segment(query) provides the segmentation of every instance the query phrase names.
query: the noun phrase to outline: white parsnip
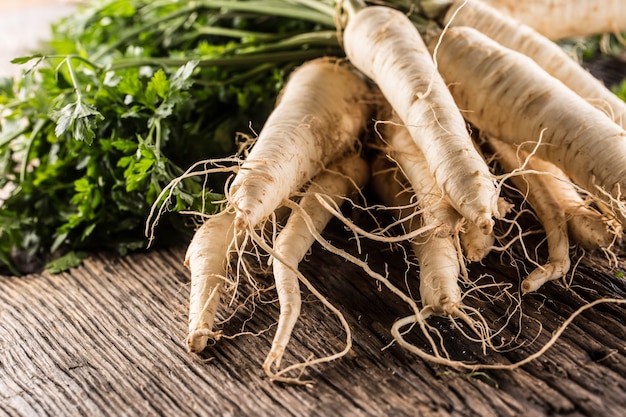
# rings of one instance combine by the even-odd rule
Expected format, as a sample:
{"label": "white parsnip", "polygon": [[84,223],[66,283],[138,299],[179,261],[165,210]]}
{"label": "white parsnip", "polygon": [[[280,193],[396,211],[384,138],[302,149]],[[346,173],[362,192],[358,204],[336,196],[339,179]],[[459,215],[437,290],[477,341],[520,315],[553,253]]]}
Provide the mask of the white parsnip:
{"label": "white parsnip", "polygon": [[571,37],[608,33],[615,33],[626,30],[626,3],[622,0],[523,0],[481,0],[486,3],[521,22],[530,26],[547,37],[554,40]]}
{"label": "white parsnip", "polygon": [[[233,164],[204,170],[201,175],[211,175],[217,168],[237,172],[225,191],[225,211],[212,216],[196,231],[184,259],[191,272],[188,350],[197,353],[222,335],[214,327],[222,293],[234,289],[238,278],[228,274],[245,274],[255,286],[246,256],[234,271],[229,268],[231,254],[243,255],[242,244],[271,265],[279,304],[278,324],[263,368],[270,380],[302,384],[301,372],[309,366],[343,357],[352,347],[352,329],[340,310],[298,268],[313,244],[350,262],[408,304],[410,313],[393,324],[391,332],[397,344],[434,363],[469,369],[513,369],[531,358],[505,365],[453,359],[439,321],[428,317],[445,316],[456,333],[495,351],[508,346],[479,310],[469,300],[484,296],[494,300],[521,300],[509,293],[511,282],[497,283],[498,276],[485,274],[473,282],[468,262],[488,263],[490,250],[505,252],[514,244],[522,245],[524,266],[533,265],[521,284],[522,294],[537,291],[545,283],[565,277],[571,268],[569,240],[588,250],[599,249],[610,256],[626,217],[626,105],[544,35],[539,19],[519,22],[494,6],[498,0],[426,0],[415,2],[413,13],[440,18],[444,26],[428,47],[419,33],[432,37],[402,11],[404,4],[367,6],[362,0],[342,1],[344,24],[339,39],[347,58],[319,58],[299,66],[290,75],[256,141],[242,161],[238,155],[229,159]],[[302,285],[339,319],[345,333],[345,347],[337,353],[280,367],[302,312]],[[420,304],[408,291],[393,284],[395,269],[384,266],[384,274],[370,266],[361,239],[409,246],[414,257],[406,256],[405,279],[418,263]],[[544,228],[547,256],[528,254],[528,236],[515,219],[503,219],[513,206],[498,195],[500,190],[512,182],[531,210]],[[390,210],[395,220],[372,231],[341,214],[340,206],[368,182],[383,203],[376,206],[377,211]],[[359,252],[358,257],[326,240],[320,235],[334,215],[353,233]],[[490,147],[505,173],[497,176],[491,172],[482,151]],[[575,11],[563,0],[545,0],[544,8]],[[422,333],[427,347],[411,344],[405,335],[414,330]],[[495,239],[494,223],[499,219],[511,226]],[[619,28],[621,17],[615,16],[608,26]],[[277,220],[280,209],[288,210],[288,219]],[[506,238],[513,229],[521,232],[508,242]],[[509,8],[521,2],[500,1]],[[193,169],[182,176],[185,180],[194,174]],[[610,0],[607,7],[622,7]],[[173,196],[175,183],[166,192]],[[316,10],[332,10],[315,4]],[[368,164],[361,155],[372,157]]]}
{"label": "white parsnip", "polygon": [[[495,241],[495,233],[483,234],[473,223],[469,223],[462,226],[459,232],[460,238],[460,243],[465,257],[468,262],[480,262],[489,254],[494,247]],[[501,216],[503,217],[509,213],[513,209],[513,204],[501,197],[498,202],[499,207],[498,210]]]}
{"label": "white parsnip", "polygon": [[480,262],[492,249],[494,247],[495,239],[494,233],[484,234],[474,225],[470,223],[463,229],[459,231],[460,242],[463,249],[465,258],[469,262]]}
{"label": "white parsnip", "polygon": [[308,216],[311,224],[317,233],[321,232],[334,215],[324,208],[317,199],[317,195],[323,195],[332,200],[339,205],[357,189],[363,187],[369,177],[369,166],[359,155],[353,154],[341,159],[314,178],[299,204],[301,210],[292,212],[285,226],[276,239],[274,246],[273,272],[280,306],[278,325],[271,349],[264,363],[264,368],[269,376],[273,375],[272,366],[280,367],[281,360],[301,310],[300,289],[297,274],[298,265],[315,240],[315,234],[310,231],[304,216]]}
{"label": "white parsnip", "polygon": [[411,136],[426,158],[430,172],[455,209],[468,220],[475,223],[485,233],[489,233],[493,226],[493,217],[498,217],[497,208],[498,195],[488,167],[474,148],[462,116],[439,74],[421,37],[412,22],[400,11],[380,6],[372,6],[359,9],[350,15],[343,36],[345,52],[352,64],[375,82],[409,131]]}
{"label": "white parsnip", "polygon": [[226,210],[221,213],[213,216],[206,220],[195,233],[185,254],[185,265],[190,269],[191,281],[189,307],[189,333],[187,339],[187,347],[190,352],[200,352],[206,347],[209,340],[216,340],[220,338],[221,332],[213,330],[214,321],[218,310],[223,289],[226,282],[226,273],[229,260],[229,253],[235,240],[233,223],[235,214],[231,211]]}
{"label": "white parsnip", "polygon": [[[619,98],[602,83],[565,52],[561,47],[533,29],[502,13],[479,0],[455,0],[452,6],[444,17],[443,23],[455,26],[467,26],[476,29],[507,48],[515,50],[531,58],[548,73],[558,79],[583,98],[609,115],[614,121],[622,126],[626,126],[626,103]],[[582,25],[578,22],[577,26],[585,26],[587,21]],[[626,14],[626,5],[624,10]]]}
{"label": "white parsnip", "polygon": [[459,107],[464,109],[466,118],[484,133],[515,145],[525,144],[531,150],[540,141],[537,151],[539,157],[553,163],[577,184],[607,203],[623,223],[626,213],[622,191],[626,188],[626,131],[597,109],[543,70],[531,59],[519,53],[504,47],[474,29],[466,27],[453,27],[448,30],[442,39],[438,56],[441,72],[448,83]]}
{"label": "white parsnip", "polygon": [[459,314],[461,305],[461,291],[458,283],[461,271],[458,252],[452,235],[444,236],[430,235],[414,239],[411,245],[420,267],[420,295],[423,307],[422,314],[426,317],[432,314],[436,315],[455,316]]}
{"label": "white parsnip", "polygon": [[[378,128],[381,137],[388,147],[387,153],[398,165],[408,181],[416,199],[416,205],[421,211],[426,212],[425,217],[431,219],[430,226],[435,228],[438,234],[443,235],[459,234],[460,240],[466,259],[471,262],[478,262],[486,256],[493,246],[495,238],[493,232],[485,234],[473,222],[466,222],[452,206],[447,198],[439,188],[430,172],[425,158],[423,154],[413,141],[408,130],[396,116],[383,107],[380,113],[383,120],[387,120]],[[498,212],[503,216],[511,207],[500,198]]]}
{"label": "white parsnip", "polygon": [[[419,265],[420,296],[422,303],[421,315],[425,318],[432,314],[439,315],[456,315],[460,313],[461,301],[461,292],[458,282],[461,268],[452,233],[444,234],[431,227],[431,221],[439,225],[439,220],[430,211],[425,211],[416,216],[413,212],[416,208],[414,202],[418,201],[418,207],[420,199],[408,185],[408,181],[399,168],[385,160],[384,156],[380,156],[375,159],[372,168],[372,186],[379,197],[390,208],[396,207],[396,218],[405,220],[402,223],[406,233],[422,228],[427,231],[411,240],[411,247]],[[430,174],[426,170],[425,175]]]}
{"label": "white parsnip", "polygon": [[239,230],[257,226],[288,198],[333,160],[345,153],[356,144],[370,114],[369,94],[370,90],[365,81],[346,63],[336,59],[321,58],[306,63],[293,72],[281,93],[277,104],[262,129],[256,142],[230,186],[230,200],[236,210],[235,226]]}
{"label": "white parsnip", "polygon": [[[571,264],[569,253],[569,238],[565,210],[552,192],[550,184],[545,181],[546,176],[539,174],[513,174],[510,179],[515,185],[520,194],[524,197],[533,209],[537,217],[545,229],[548,251],[548,264],[537,266],[522,282],[522,292],[526,293],[538,290],[544,283],[561,278],[568,272]],[[508,144],[493,138],[489,138],[489,143],[495,153],[495,157],[506,172],[512,172],[521,168],[524,162],[516,152],[515,148]]]}
{"label": "white parsnip", "polygon": [[610,247],[622,233],[622,228],[608,215],[602,213],[591,205],[594,200],[590,198],[584,199],[576,187],[562,171],[552,164],[533,156],[528,161],[527,168],[539,172],[544,173],[543,180],[563,208],[567,219],[568,231],[570,237],[573,242],[588,250],[606,249]]}
{"label": "white parsnip", "polygon": [[395,115],[390,115],[387,123],[382,124],[380,131],[383,139],[389,148],[388,153],[391,158],[396,161],[401,170],[408,180],[417,200],[417,204],[427,217],[432,219],[432,225],[436,228],[437,232],[446,235],[452,234],[459,229],[462,218],[438,186],[434,177],[429,170],[428,164],[424,155],[420,149],[414,142],[409,131]]}

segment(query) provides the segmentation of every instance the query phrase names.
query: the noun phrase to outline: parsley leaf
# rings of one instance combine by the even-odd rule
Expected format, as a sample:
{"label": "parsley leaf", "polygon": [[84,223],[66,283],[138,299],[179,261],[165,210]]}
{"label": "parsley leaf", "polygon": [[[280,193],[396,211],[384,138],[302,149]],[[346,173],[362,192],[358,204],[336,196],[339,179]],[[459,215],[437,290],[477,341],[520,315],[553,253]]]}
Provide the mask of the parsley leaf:
{"label": "parsley leaf", "polygon": [[[103,0],[87,5],[72,15],[55,23],[51,40],[41,52],[12,61],[31,66],[16,80],[0,80],[0,184],[7,196],[0,205],[0,264],[17,274],[15,254],[25,254],[27,258],[58,271],[76,264],[87,250],[107,248],[123,253],[145,247],[144,226],[150,208],[166,185],[198,160],[232,155],[237,151],[236,132],[246,131],[251,124],[257,131],[269,113],[286,74],[295,66],[315,56],[341,54],[341,49],[324,38],[317,45],[282,42],[300,34],[334,29],[333,18],[300,4],[285,2],[278,9],[261,1],[231,2],[238,7],[229,11],[209,0],[189,2],[155,2],[151,0]],[[174,191],[168,208],[174,212],[184,210],[217,209],[226,176],[184,179]],[[172,244],[191,233],[184,215],[164,215],[159,225],[156,244]]]}

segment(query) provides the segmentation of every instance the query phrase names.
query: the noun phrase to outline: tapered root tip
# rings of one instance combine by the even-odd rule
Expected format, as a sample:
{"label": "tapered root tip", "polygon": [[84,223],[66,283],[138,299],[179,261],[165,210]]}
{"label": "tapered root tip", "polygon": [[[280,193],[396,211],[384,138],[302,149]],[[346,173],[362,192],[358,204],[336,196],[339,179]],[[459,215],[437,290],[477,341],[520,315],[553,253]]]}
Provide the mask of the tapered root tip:
{"label": "tapered root tip", "polygon": [[547,282],[553,279],[558,278],[558,275],[554,273],[554,265],[548,264],[542,267],[538,267],[529,274],[526,279],[523,280],[521,284],[521,290],[523,295],[532,292],[536,291],[540,288]]}
{"label": "tapered root tip", "polygon": [[444,296],[440,298],[441,311],[439,315],[450,316],[454,316],[456,311],[458,311],[460,304],[460,300],[458,297]]}
{"label": "tapered root tip", "polygon": [[277,370],[279,370],[284,352],[285,351],[285,347],[281,345],[274,345],[271,349],[264,362],[263,367],[267,375],[271,377],[275,374],[272,369],[273,366]]}
{"label": "tapered root tip", "polygon": [[479,262],[483,259],[485,255],[485,251],[483,251],[479,249],[474,249],[468,252],[467,252],[465,257],[467,261],[467,262],[474,263]]}
{"label": "tapered root tip", "polygon": [[199,353],[205,349],[209,343],[209,340],[216,341],[221,338],[222,332],[220,331],[214,331],[207,329],[197,329],[190,332],[186,340],[187,347],[188,353]]}
{"label": "tapered root tip", "polygon": [[569,259],[565,259],[561,261],[547,264],[542,267],[535,268],[521,284],[522,294],[526,294],[537,290],[543,286],[547,282],[561,278],[566,274],[569,269],[570,265]]}
{"label": "tapered root tip", "polygon": [[544,283],[542,280],[530,280],[526,279],[522,282],[521,286],[522,294],[527,294],[531,292],[533,292],[539,289]]}

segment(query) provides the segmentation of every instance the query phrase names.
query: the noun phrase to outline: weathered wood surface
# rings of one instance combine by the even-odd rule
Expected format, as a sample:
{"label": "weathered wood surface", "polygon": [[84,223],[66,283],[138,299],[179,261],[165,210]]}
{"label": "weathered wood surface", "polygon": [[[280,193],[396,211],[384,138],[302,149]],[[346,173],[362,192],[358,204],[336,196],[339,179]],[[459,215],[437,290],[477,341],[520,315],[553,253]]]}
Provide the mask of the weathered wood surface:
{"label": "weathered wood surface", "polygon": [[[182,260],[184,248],[121,257],[97,253],[81,267],[56,276],[45,274],[20,277],[0,277],[0,416],[178,416],[189,415],[212,416],[370,416],[512,416],[516,415],[613,416],[626,414],[626,308],[605,303],[582,314],[543,357],[517,370],[470,374],[428,364],[394,345],[384,349],[391,340],[389,328],[396,319],[409,313],[407,308],[386,290],[382,290],[358,269],[316,247],[302,271],[343,313],[353,329],[354,349],[342,359],[308,369],[302,377],[316,381],[311,387],[271,383],[260,368],[273,336],[278,307],[271,303],[257,303],[254,312],[243,308],[222,328],[226,334],[239,333],[245,320],[245,331],[265,333],[222,340],[203,355],[214,359],[203,362],[185,352],[186,310],[188,279]],[[538,293],[524,297],[522,307],[528,319],[520,320],[519,341],[533,337],[537,327],[530,317],[541,321],[545,330],[534,344],[510,352],[490,354],[488,361],[515,361],[538,349],[565,318],[583,303],[603,297],[626,298],[626,281],[607,269],[603,258],[588,258],[579,265],[571,289],[550,282]],[[312,354],[318,357],[343,349],[342,329],[321,303],[308,296],[285,362],[302,361]],[[391,276],[402,286],[401,253],[388,251],[384,245],[369,244],[370,262],[377,267],[389,261]],[[480,360],[480,348],[459,338],[444,320],[436,323],[451,339],[450,350],[458,358]],[[500,259],[494,254],[488,258],[489,272],[499,281],[512,281],[516,291],[518,279],[513,269],[500,266]],[[494,325],[503,314],[502,307],[476,303]],[[347,236],[336,222],[325,235],[337,244],[345,245]],[[470,270],[473,277],[487,270],[481,267]],[[260,277],[261,284],[268,285],[270,280]]]}

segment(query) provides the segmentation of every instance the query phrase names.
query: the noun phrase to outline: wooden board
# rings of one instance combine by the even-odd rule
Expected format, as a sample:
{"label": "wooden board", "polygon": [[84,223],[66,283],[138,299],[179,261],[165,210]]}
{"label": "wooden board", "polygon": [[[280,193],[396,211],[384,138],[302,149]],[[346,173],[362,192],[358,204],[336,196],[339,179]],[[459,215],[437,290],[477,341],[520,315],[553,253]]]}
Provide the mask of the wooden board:
{"label": "wooden board", "polygon": [[[59,275],[40,274],[21,277],[0,277],[0,416],[140,416],[218,415],[223,416],[380,416],[459,416],[624,415],[626,411],[626,308],[605,303],[580,315],[545,355],[515,371],[468,372],[432,365],[392,344],[389,329],[395,320],[410,313],[405,305],[357,268],[316,246],[303,267],[304,274],[341,310],[353,331],[354,348],[342,359],[307,369],[301,377],[315,381],[306,387],[269,382],[261,367],[274,333],[278,310],[271,290],[262,295],[266,303],[248,304],[221,328],[230,335],[243,331],[254,333],[220,341],[202,355],[208,362],[185,351],[188,277],[182,262],[185,247],[121,257],[110,254],[95,254],[81,267]],[[524,316],[502,333],[503,338],[521,343],[530,344],[541,322],[544,330],[533,343],[511,351],[481,357],[480,345],[467,342],[444,320],[430,321],[445,335],[451,353],[457,358],[503,363],[518,360],[537,350],[572,311],[589,301],[604,297],[626,298],[626,281],[615,275],[625,263],[611,270],[602,257],[590,257],[579,264],[571,288],[549,283],[538,293],[522,297]],[[343,348],[345,334],[331,313],[305,291],[305,305],[284,363],[331,354]],[[379,271],[387,261],[391,279],[402,287],[404,280],[400,251],[391,252],[386,245],[367,243],[370,263]],[[507,261],[492,253],[485,267],[471,267],[472,278],[488,271],[496,282],[511,282],[517,292],[518,277]],[[504,317],[505,302],[490,303],[468,300],[480,309],[494,327]],[[347,233],[334,221],[325,236],[338,245],[349,246]],[[268,287],[272,281],[260,273],[258,285]],[[423,346],[423,339],[409,334],[408,338]]]}

